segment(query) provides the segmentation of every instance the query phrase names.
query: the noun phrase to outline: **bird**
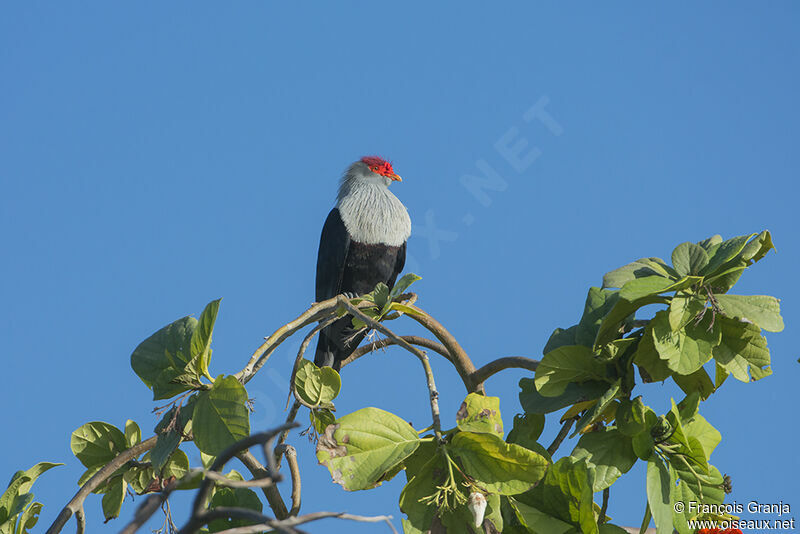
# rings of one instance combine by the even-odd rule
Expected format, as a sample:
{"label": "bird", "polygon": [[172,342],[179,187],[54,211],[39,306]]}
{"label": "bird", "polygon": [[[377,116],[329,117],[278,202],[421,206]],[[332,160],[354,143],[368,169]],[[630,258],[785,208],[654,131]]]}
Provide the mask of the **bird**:
{"label": "bird", "polygon": [[[391,289],[404,266],[406,258],[406,245],[411,233],[411,221],[406,207],[389,189],[389,185],[403,180],[394,171],[392,163],[378,156],[365,156],[350,165],[341,178],[335,207],[329,213],[322,229],[316,267],[316,303],[343,294],[351,298],[371,292],[377,284],[383,282]],[[342,363],[357,347],[366,335],[365,331],[358,332],[352,325],[352,316],[346,315],[320,331],[314,361],[319,367],[328,366],[339,372]]]}

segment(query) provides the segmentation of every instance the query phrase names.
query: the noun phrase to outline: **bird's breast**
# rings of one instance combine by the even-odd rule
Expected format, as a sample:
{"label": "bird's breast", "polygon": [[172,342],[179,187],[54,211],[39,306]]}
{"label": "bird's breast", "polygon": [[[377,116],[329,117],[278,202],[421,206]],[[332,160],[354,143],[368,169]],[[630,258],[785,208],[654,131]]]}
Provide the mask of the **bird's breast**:
{"label": "bird's breast", "polygon": [[337,205],[343,222],[352,241],[367,244],[384,245],[399,247],[409,238],[411,231],[411,222],[405,206],[387,188],[371,187],[365,186],[340,199]]}

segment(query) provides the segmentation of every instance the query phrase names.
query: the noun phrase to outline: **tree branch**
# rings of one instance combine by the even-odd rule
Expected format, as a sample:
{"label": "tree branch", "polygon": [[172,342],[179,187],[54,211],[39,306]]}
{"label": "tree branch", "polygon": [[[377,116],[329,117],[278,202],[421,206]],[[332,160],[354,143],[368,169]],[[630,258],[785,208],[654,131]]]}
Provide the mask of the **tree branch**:
{"label": "tree branch", "polygon": [[475,369],[474,365],[467,354],[457,341],[438,321],[418,307],[410,304],[408,307],[414,310],[415,313],[406,313],[406,315],[416,321],[432,333],[444,345],[451,357],[452,362],[460,376],[468,392],[476,392],[485,393],[482,384],[475,384],[472,379]]}
{"label": "tree branch", "polygon": [[47,534],[55,534],[61,531],[71,516],[75,513],[79,531],[86,525],[83,516],[83,503],[88,496],[128,461],[135,458],[154,447],[158,436],[154,436],[122,452],[102,468],[85,483],[61,511],[47,531]]}
{"label": "tree branch", "polygon": [[363,313],[346,298],[340,294],[340,304],[351,314],[358,318],[371,328],[380,332],[391,339],[398,345],[415,355],[420,361],[424,367],[429,393],[431,410],[433,422],[433,428],[439,443],[442,439],[441,425],[438,402],[438,392],[436,389],[434,378],[427,355],[398,336],[393,332],[382,324],[369,317]]}
{"label": "tree branch", "polygon": [[[283,519],[289,516],[288,511],[277,486],[271,485],[261,489],[275,515],[279,519]],[[271,473],[248,451],[242,451],[236,456],[245,466],[254,478],[258,479],[269,478]]]}
{"label": "tree branch", "polygon": [[391,523],[392,516],[363,516],[350,514],[342,512],[324,512],[319,512],[311,513],[279,521],[273,520],[265,521],[260,524],[233,528],[219,532],[218,534],[257,534],[262,532],[267,528],[293,527],[294,526],[322,519],[333,518],[361,522],[386,522],[389,526],[394,534],[398,532]]}
{"label": "tree branch", "polygon": [[564,422],[558,434],[552,443],[547,449],[548,453],[552,456],[554,454],[568,434],[571,427],[575,423],[575,418],[571,418]]}
{"label": "tree branch", "polygon": [[[341,363],[342,367],[371,352],[398,344],[393,339],[387,338],[383,338],[358,348],[346,359]],[[407,336],[398,336],[410,344],[415,345],[429,349],[443,356],[452,363],[452,359],[446,348],[441,344],[432,340],[419,336],[405,335]]]}
{"label": "tree branch", "polygon": [[292,483],[292,489],[291,493],[292,507],[289,512],[289,516],[297,516],[299,512],[301,504],[301,477],[297,457],[297,451],[293,446],[287,445],[282,445],[275,448],[279,450],[277,456],[281,456],[285,455],[290,472]]}
{"label": "tree branch", "polygon": [[535,371],[540,361],[520,356],[510,356],[499,358],[486,364],[472,373],[472,380],[474,384],[479,385],[493,375],[503,370],[511,368],[520,368]]}

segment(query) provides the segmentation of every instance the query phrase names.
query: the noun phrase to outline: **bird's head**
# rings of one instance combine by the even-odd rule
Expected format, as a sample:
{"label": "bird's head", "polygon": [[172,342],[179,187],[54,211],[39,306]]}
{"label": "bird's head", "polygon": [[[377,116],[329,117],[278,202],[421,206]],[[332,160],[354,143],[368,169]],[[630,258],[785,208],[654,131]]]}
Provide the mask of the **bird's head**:
{"label": "bird's head", "polygon": [[378,156],[365,156],[351,165],[344,174],[341,181],[338,196],[339,200],[352,192],[364,186],[378,186],[387,187],[394,181],[402,181],[401,177],[395,173],[391,163]]}
{"label": "bird's head", "polygon": [[365,156],[359,161],[362,163],[374,174],[389,179],[389,181],[402,181],[401,177],[395,173],[391,163],[377,156]]}
{"label": "bird's head", "polygon": [[349,177],[359,182],[382,184],[387,186],[393,181],[402,181],[401,177],[395,173],[391,163],[378,156],[365,156],[351,166],[346,174],[346,178]]}

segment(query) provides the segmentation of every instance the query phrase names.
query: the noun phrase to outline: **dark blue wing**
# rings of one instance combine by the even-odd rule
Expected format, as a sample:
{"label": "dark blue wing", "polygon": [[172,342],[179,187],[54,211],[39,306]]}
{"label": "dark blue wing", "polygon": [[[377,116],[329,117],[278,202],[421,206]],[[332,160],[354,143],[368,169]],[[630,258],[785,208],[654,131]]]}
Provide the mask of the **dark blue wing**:
{"label": "dark blue wing", "polygon": [[340,216],[338,208],[333,208],[329,214],[324,224],[321,236],[317,260],[316,283],[316,293],[315,300],[319,302],[333,297],[341,292],[342,279],[348,251],[350,246],[350,237]]}

